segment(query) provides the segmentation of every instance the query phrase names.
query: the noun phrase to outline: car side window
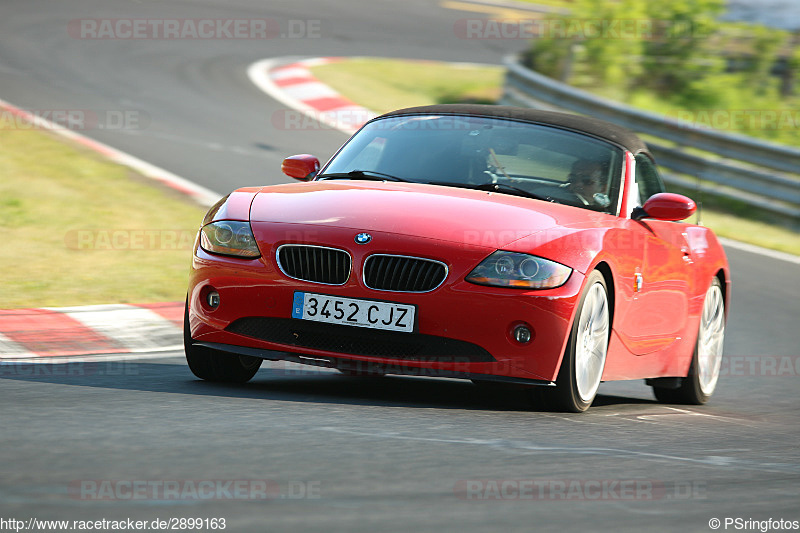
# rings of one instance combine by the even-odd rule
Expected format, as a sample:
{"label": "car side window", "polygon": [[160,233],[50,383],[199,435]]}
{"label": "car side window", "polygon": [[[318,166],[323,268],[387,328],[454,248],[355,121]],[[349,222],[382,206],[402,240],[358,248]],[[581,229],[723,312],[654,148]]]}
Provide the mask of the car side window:
{"label": "car side window", "polygon": [[636,165],[636,179],[641,205],[653,195],[661,192],[665,192],[663,182],[653,161],[646,154],[639,154],[635,157]]}

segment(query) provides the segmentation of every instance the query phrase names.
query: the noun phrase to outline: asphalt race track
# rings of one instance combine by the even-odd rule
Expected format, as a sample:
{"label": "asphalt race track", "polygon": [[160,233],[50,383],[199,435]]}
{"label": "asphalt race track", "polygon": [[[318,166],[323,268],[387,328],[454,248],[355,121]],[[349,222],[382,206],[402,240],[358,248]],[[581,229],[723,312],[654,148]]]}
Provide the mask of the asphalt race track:
{"label": "asphalt race track", "polygon": [[[483,389],[466,382],[403,377],[357,378],[279,363],[268,364],[245,386],[216,385],[193,379],[180,353],[122,361],[0,365],[0,519],[153,520],[179,517],[225,518],[227,531],[668,531],[710,531],[711,519],[755,520],[800,520],[800,398],[799,264],[729,248],[735,289],[726,339],[726,361],[718,390],[707,407],[658,405],[642,382],[604,384],[591,410],[578,416],[530,410],[520,390]],[[459,19],[486,16],[421,1],[156,0],[3,0],[0,10],[0,98],[27,109],[134,110],[148,119],[140,129],[90,130],[86,134],[224,194],[236,186],[285,182],[278,168],[283,156],[309,151],[325,159],[346,137],[332,130],[280,130],[271,121],[284,108],[251,85],[244,70],[263,57],[365,55],[498,63],[504,54],[523,48],[521,40],[460,40],[452,30]],[[66,28],[76,19],[123,18],[276,18],[283,31],[319,19],[319,37],[248,40],[89,40],[73,38]]]}

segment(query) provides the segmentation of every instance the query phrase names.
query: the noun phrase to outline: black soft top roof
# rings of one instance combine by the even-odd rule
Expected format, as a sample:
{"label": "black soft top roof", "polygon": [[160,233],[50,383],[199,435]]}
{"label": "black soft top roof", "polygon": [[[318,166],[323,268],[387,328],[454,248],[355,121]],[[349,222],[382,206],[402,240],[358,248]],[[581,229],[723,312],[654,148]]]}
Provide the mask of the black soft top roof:
{"label": "black soft top roof", "polygon": [[565,113],[507,106],[467,104],[441,104],[401,109],[384,114],[377,118],[396,116],[425,114],[444,115],[461,115],[503,118],[551,126],[586,133],[619,145],[635,154],[642,151],[648,152],[646,145],[636,134],[627,129],[605,121],[589,117]]}

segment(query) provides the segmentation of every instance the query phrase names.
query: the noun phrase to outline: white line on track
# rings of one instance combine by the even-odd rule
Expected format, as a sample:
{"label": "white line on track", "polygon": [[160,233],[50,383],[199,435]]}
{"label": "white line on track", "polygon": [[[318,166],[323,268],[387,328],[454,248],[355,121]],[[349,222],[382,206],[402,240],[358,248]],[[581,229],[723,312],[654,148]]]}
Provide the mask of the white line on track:
{"label": "white line on track", "polygon": [[617,448],[599,447],[561,446],[543,446],[532,442],[502,439],[492,439],[448,438],[443,436],[438,438],[403,435],[396,432],[380,431],[371,432],[351,430],[339,427],[320,427],[316,430],[379,439],[391,439],[448,444],[460,444],[490,447],[507,451],[512,451],[582,455],[596,455],[616,457],[636,457],[647,460],[676,463],[689,463],[711,468],[734,468],[775,472],[800,472],[800,464],[792,463],[763,463],[726,456],[708,456],[701,458],[696,458]]}
{"label": "white line on track", "polygon": [[[144,353],[122,353],[96,354],[61,356],[50,356],[18,357],[0,360],[0,367],[24,364],[63,364],[101,363],[119,361],[131,361],[155,359],[162,359],[177,358],[184,359],[185,355],[182,346],[176,346],[164,347]],[[0,378],[3,378],[3,372],[0,372]]]}
{"label": "white line on track", "polygon": [[798,256],[784,252],[769,249],[743,242],[733,240],[728,238],[718,237],[718,239],[724,246],[774,259],[788,262],[800,265],[800,256]]}

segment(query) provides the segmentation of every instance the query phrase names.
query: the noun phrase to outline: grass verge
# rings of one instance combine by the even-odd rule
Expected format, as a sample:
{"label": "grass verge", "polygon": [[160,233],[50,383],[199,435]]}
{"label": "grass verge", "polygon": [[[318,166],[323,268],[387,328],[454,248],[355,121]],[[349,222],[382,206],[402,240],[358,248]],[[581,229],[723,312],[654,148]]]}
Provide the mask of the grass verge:
{"label": "grass verge", "polygon": [[122,166],[105,161],[95,154],[42,131],[0,129],[0,228],[4,236],[0,254],[0,275],[4,284],[0,296],[0,309],[12,308],[117,303],[139,303],[183,300],[186,291],[192,242],[205,210],[177,193]]}
{"label": "grass verge", "polygon": [[311,68],[317,78],[354,102],[374,111],[382,113],[405,107],[445,103],[494,103],[500,98],[504,71],[501,67],[469,64],[446,64],[430,61],[413,61],[389,59],[357,58]]}
{"label": "grass verge", "polygon": [[[353,101],[377,112],[383,112],[405,107],[438,103],[473,102],[494,103],[501,93],[503,70],[499,67],[474,67],[455,66],[446,63],[407,61],[389,59],[359,58],[346,60],[312,68],[316,77]],[[703,223],[714,230],[718,235],[764,247],[800,255],[800,233],[762,219],[763,215],[746,206],[738,205],[734,202],[705,195],[702,214]],[[682,191],[672,186],[668,189],[695,197],[694,191]]]}
{"label": "grass verge", "polygon": [[[712,228],[717,235],[759,246],[800,256],[800,233],[785,227],[776,222],[773,214],[750,206],[744,202],[726,198],[717,197],[707,194],[699,194],[696,190],[673,185],[667,185],[667,190],[691,197],[700,205],[700,215],[703,225]],[[697,216],[691,216],[688,221],[694,223]]]}

